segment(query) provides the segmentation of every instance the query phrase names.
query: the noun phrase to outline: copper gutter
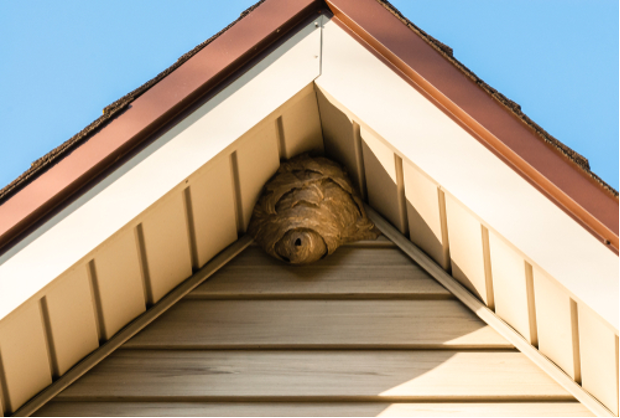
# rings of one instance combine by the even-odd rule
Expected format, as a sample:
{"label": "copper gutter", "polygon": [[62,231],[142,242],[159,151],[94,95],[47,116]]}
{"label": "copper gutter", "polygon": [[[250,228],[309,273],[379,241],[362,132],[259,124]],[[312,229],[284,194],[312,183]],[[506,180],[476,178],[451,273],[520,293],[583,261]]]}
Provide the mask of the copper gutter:
{"label": "copper gutter", "polygon": [[250,13],[211,42],[195,55],[131,102],[128,108],[115,117],[69,154],[53,165],[0,205],[0,249],[13,242],[26,230],[68,198],[74,195],[92,180],[142,142],[164,124],[221,83],[241,67],[284,36],[299,23],[316,13],[324,3],[318,0],[266,0]]}
{"label": "copper gutter", "polygon": [[542,192],[559,207],[617,254],[619,246],[618,227],[619,201],[607,191],[575,163],[541,140],[531,128],[476,84],[421,37],[414,32],[376,0],[325,0],[336,21],[362,39],[361,43],[396,69],[414,85],[431,97],[454,119],[469,128],[481,142],[504,160],[518,173]]}

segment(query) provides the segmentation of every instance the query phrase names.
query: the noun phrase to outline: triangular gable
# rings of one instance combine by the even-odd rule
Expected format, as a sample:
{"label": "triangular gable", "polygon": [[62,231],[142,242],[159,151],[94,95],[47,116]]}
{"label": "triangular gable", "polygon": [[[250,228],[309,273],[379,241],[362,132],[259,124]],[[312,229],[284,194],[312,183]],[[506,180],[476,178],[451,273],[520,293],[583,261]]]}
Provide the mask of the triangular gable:
{"label": "triangular gable", "polygon": [[[592,179],[579,156],[566,160],[566,149],[527,156],[519,150],[520,142],[545,144],[525,124],[502,126],[508,138],[483,121],[486,114],[514,116],[514,111],[487,95],[493,108],[471,109],[458,101],[459,93],[441,91],[441,80],[431,83],[429,74],[420,77],[411,63],[420,59],[397,55],[388,38],[377,42],[371,22],[362,23],[371,9],[388,22],[396,17],[380,3],[368,0],[353,5],[341,0],[326,3],[337,17],[318,9],[320,2],[266,0],[242,20],[136,98],[128,108],[68,148],[72,152],[7,192],[1,208],[4,243],[19,238],[0,258],[0,348],[3,365],[2,396],[12,411],[124,326],[130,320],[154,304],[245,231],[251,210],[264,182],[274,173],[280,160],[308,150],[323,152],[346,165],[368,202],[525,338],[613,410],[617,410],[617,257],[597,239],[617,244],[617,228],[607,215],[617,209],[617,199],[601,184],[576,179]],[[399,23],[392,30],[416,46],[417,53],[430,54],[439,68],[456,68],[430,43],[419,44],[419,35]],[[221,49],[233,46],[237,52],[211,72],[205,67]],[[28,234],[19,231],[60,203],[64,203]],[[465,90],[477,86],[461,74],[446,77]],[[529,176],[548,163],[564,175]],[[131,283],[121,291],[128,303],[111,302],[110,296]],[[79,345],[72,340],[76,331],[84,340]],[[244,61],[249,66],[235,74]],[[217,84],[228,74],[227,84]],[[17,337],[17,329],[29,330]],[[235,44],[240,36],[248,42]]]}
{"label": "triangular gable", "polygon": [[256,245],[250,246],[102,362],[72,384],[36,413],[40,416],[107,415],[131,415],[140,414],[177,416],[191,413],[203,416],[343,415],[378,416],[433,414],[465,415],[470,412],[493,415],[589,415],[589,411],[493,329],[487,325],[384,236],[377,240],[349,243],[324,260],[305,266],[290,266],[271,258]]}

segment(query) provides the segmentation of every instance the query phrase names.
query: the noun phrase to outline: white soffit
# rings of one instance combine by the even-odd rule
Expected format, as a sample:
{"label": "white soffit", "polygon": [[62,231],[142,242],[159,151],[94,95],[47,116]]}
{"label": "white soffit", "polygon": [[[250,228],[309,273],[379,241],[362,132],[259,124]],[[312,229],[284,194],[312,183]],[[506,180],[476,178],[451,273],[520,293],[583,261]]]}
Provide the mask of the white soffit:
{"label": "white soffit", "polygon": [[116,232],[185,180],[190,175],[216,156],[259,122],[309,84],[320,74],[321,32],[320,18],[303,28],[238,79],[160,137],[139,154],[49,221],[23,243],[0,258],[0,320],[43,289],[57,277],[79,261]]}
{"label": "white soffit", "polygon": [[618,257],[527,182],[433,104],[332,21],[325,23],[323,31],[322,70],[315,83],[337,102],[391,145],[400,156],[412,162],[475,213],[489,225],[569,290],[575,297],[593,309],[618,332]]}

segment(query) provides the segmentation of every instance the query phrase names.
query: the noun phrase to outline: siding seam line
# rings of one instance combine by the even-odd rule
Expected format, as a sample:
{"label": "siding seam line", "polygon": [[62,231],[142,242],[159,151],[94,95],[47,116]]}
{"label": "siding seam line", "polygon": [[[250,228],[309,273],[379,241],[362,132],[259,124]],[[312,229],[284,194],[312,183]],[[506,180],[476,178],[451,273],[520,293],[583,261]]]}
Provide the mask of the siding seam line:
{"label": "siding seam line", "polygon": [[200,267],[199,262],[194,216],[191,193],[191,185],[188,185],[183,191],[186,227],[187,227],[189,244],[192,266],[194,274]]}
{"label": "siding seam line", "polygon": [[4,366],[2,354],[2,348],[0,345],[0,412],[2,412],[1,409],[4,408],[4,412],[10,413],[12,410],[10,399],[9,389]]}
{"label": "siding seam line", "polygon": [[47,300],[47,296],[43,296],[39,301],[38,307],[43,327],[46,348],[50,371],[53,380],[56,380],[59,376],[59,370],[57,354],[52,331],[50,314]]}
{"label": "siding seam line", "polygon": [[96,271],[95,259],[93,259],[88,262],[87,267],[88,279],[91,296],[95,318],[95,322],[97,329],[99,345],[103,343],[110,337],[106,329],[104,318],[100,288],[98,278]]}

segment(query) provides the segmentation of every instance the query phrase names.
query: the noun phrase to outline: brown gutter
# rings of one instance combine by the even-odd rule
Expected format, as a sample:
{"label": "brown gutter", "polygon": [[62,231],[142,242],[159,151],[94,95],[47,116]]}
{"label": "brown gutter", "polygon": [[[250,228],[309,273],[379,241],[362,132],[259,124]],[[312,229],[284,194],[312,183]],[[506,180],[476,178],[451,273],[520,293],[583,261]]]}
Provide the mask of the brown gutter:
{"label": "brown gutter", "polygon": [[617,254],[619,246],[618,229],[619,206],[617,197],[600,185],[595,176],[539,137],[534,129],[502,103],[485,91],[436,48],[406,25],[388,5],[378,0],[325,0],[337,21],[361,39],[366,47],[389,63],[413,84],[432,98],[454,118],[470,129],[481,142],[508,163],[517,172],[546,195],[558,206]]}
{"label": "brown gutter", "polygon": [[6,199],[0,206],[0,249],[13,241],[19,234],[71,196],[177,114],[218,85],[242,66],[282,37],[299,23],[317,12],[324,3],[318,0],[265,0],[193,56],[152,84],[136,98],[123,105],[124,110],[118,112],[90,134],[84,142],[72,147],[66,154],[54,161],[39,174]]}

